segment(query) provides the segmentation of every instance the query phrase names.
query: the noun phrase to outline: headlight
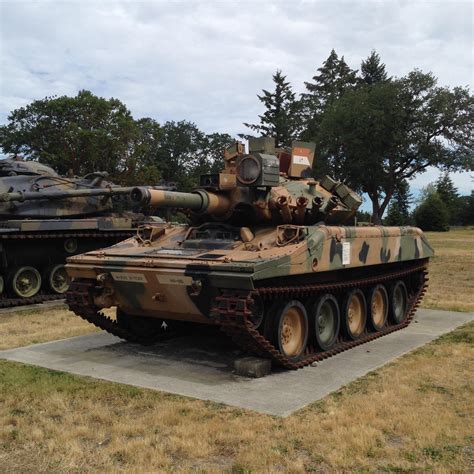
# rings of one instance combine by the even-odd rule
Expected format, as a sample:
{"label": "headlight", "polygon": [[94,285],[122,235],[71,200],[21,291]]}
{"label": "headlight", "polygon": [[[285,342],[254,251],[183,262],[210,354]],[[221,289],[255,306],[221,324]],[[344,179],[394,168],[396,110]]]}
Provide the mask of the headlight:
{"label": "headlight", "polygon": [[243,157],[238,164],[236,172],[238,181],[243,184],[248,185],[252,184],[257,181],[260,176],[261,172],[261,166],[259,161],[253,156],[249,155],[250,156]]}

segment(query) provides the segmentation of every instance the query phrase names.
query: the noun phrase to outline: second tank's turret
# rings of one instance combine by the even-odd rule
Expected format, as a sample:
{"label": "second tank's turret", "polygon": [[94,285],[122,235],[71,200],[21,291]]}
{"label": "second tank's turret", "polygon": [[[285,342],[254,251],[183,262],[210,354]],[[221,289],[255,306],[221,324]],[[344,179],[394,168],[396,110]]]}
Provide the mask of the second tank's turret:
{"label": "second tank's turret", "polygon": [[[54,170],[42,164],[17,158],[0,160],[0,217],[7,218],[56,218],[94,216],[112,213],[113,204],[110,198],[121,195],[129,195],[133,188],[117,186],[106,180],[108,174],[101,172],[96,172],[83,177],[66,177],[58,175]],[[174,186],[154,186],[153,190],[174,189]]]}
{"label": "second tank's turret", "polygon": [[294,142],[291,149],[275,149],[273,139],[267,138],[249,139],[249,154],[244,153],[243,145],[239,143],[225,151],[225,169],[220,173],[201,176],[201,187],[190,193],[156,190],[139,187],[132,191],[132,200],[156,208],[176,208],[190,211],[192,220],[198,223],[213,220],[221,221],[225,220],[237,224],[266,223],[270,225],[286,224],[311,225],[320,222],[335,224],[342,224],[355,214],[362,201],[360,197],[346,185],[327,176],[318,181],[310,177],[314,156],[314,144],[302,142]]}

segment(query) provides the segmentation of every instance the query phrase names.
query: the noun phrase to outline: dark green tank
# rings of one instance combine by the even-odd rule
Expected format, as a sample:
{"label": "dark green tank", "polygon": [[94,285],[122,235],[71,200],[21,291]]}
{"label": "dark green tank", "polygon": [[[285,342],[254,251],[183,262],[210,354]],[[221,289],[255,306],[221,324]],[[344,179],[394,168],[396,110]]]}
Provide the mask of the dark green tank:
{"label": "dark green tank", "polygon": [[[64,269],[65,257],[111,245],[133,235],[140,224],[155,220],[140,213],[115,211],[117,195],[129,196],[131,188],[117,186],[106,180],[106,173],[96,172],[80,178],[60,176],[51,168],[42,164],[17,158],[0,160],[0,307],[32,303],[60,297],[69,288],[69,279]],[[164,189],[161,185],[155,189]]]}

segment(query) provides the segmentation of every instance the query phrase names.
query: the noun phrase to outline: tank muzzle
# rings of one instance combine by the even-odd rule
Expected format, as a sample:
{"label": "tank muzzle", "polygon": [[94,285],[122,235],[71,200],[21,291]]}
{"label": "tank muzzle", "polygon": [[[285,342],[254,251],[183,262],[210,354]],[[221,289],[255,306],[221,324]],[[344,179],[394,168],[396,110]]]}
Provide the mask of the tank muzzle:
{"label": "tank muzzle", "polygon": [[147,205],[150,201],[151,196],[149,190],[145,188],[141,187],[134,187],[130,193],[130,197],[133,202],[139,203],[143,205]]}

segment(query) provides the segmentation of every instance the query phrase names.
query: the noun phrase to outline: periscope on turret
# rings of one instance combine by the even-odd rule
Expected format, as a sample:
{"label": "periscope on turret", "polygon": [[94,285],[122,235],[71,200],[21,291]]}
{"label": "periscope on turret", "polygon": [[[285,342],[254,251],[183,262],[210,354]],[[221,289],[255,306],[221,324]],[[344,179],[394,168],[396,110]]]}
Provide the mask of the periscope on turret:
{"label": "periscope on turret", "polygon": [[[345,184],[328,176],[315,180],[313,176],[315,144],[295,141],[291,148],[275,149],[273,138],[249,139],[249,153],[239,142],[224,152],[224,168],[220,173],[201,176],[200,187],[190,193],[157,190],[138,187],[131,190],[131,200],[155,209],[172,208],[187,213],[189,225],[168,224],[140,226],[135,237],[100,252],[93,252],[68,258],[67,272],[74,280],[67,298],[70,309],[94,324],[125,339],[145,342],[156,341],[163,337],[163,327],[181,328],[194,323],[218,325],[246,350],[260,354],[287,368],[298,368],[406,326],[411,320],[425,289],[428,260],[434,253],[419,228],[350,225],[362,199]],[[101,314],[101,308],[117,306],[117,319],[112,321]]]}

